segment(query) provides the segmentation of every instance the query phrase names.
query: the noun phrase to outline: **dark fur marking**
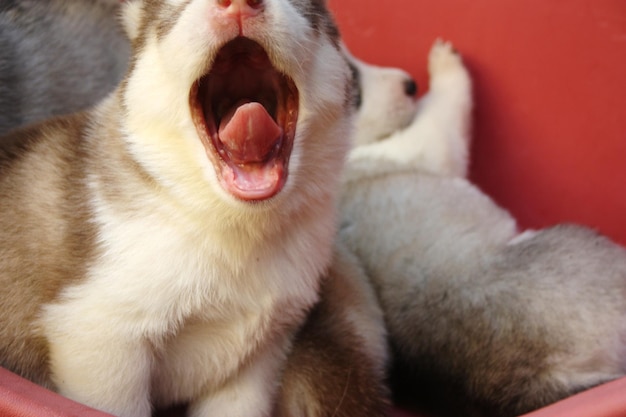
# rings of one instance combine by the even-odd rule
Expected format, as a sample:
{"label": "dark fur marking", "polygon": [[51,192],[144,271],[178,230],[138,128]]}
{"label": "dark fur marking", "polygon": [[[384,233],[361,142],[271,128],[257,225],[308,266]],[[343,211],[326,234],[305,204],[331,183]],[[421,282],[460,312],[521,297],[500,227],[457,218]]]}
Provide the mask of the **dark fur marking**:
{"label": "dark fur marking", "polygon": [[340,34],[339,30],[335,22],[326,5],[326,0],[289,0],[294,7],[308,20],[311,26],[316,32],[325,34],[331,40],[335,47],[339,48]]}
{"label": "dark fur marking", "polygon": [[161,9],[157,11],[158,15],[157,20],[159,23],[156,28],[156,35],[158,40],[161,40],[169,34],[174,26],[179,20],[180,16],[192,0],[187,0],[178,6],[174,7],[163,3]]}
{"label": "dark fur marking", "polygon": [[349,91],[348,96],[351,100],[352,107],[358,110],[362,105],[362,91],[361,76],[360,72],[356,66],[352,62],[348,60],[347,62],[349,67],[351,71],[351,82],[349,86]]}

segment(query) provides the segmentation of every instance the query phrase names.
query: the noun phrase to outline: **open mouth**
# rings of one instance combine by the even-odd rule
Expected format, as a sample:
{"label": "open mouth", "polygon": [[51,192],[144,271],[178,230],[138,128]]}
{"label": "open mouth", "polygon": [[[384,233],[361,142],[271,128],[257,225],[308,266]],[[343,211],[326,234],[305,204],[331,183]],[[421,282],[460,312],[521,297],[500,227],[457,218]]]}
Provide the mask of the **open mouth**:
{"label": "open mouth", "polygon": [[269,199],[282,190],[288,175],[288,163],[293,145],[298,114],[298,90],[291,79],[274,68],[267,54],[259,44],[247,38],[239,37],[226,44],[219,52],[210,71],[195,82],[190,94],[191,111],[196,128],[223,188],[237,198],[248,201]]}

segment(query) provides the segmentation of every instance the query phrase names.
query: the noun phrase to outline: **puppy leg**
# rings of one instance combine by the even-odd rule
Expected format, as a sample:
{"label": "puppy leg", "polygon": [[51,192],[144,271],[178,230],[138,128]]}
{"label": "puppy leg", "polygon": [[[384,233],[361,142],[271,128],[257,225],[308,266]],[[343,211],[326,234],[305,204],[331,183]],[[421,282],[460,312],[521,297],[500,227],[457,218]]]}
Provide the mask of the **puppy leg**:
{"label": "puppy leg", "polygon": [[270,417],[273,403],[279,382],[280,371],[285,360],[284,350],[268,349],[264,352],[255,356],[249,364],[217,391],[209,391],[207,395],[192,402],[189,407],[187,415],[191,417],[205,417],[209,416],[232,417]]}
{"label": "puppy leg", "polygon": [[[251,328],[265,325],[265,321],[253,314],[241,318],[238,327],[229,326],[232,314],[226,322],[215,320],[206,321],[202,320],[188,322],[180,329],[175,338],[166,341],[160,346],[155,356],[155,366],[153,372],[152,399],[158,408],[169,407],[175,404],[188,404],[188,417],[218,416],[223,417],[270,417],[288,350],[291,346],[292,336],[277,332],[271,339],[251,340],[246,333]],[[243,350],[247,353],[238,355],[233,354]]]}
{"label": "puppy leg", "polygon": [[151,358],[147,347],[139,340],[130,338],[125,341],[123,335],[108,331],[111,322],[91,322],[87,327],[68,326],[69,331],[55,333],[50,339],[50,363],[53,374],[53,380],[59,393],[74,400],[120,417],[149,417],[151,413],[150,394],[150,378]]}
{"label": "puppy leg", "polygon": [[422,110],[418,115],[414,124],[408,128],[407,134],[424,141],[423,154],[420,159],[420,163],[431,172],[447,175],[463,177],[467,175],[470,141],[470,124],[472,103],[471,80],[468,72],[462,61],[461,57],[453,48],[451,43],[437,40],[431,50],[429,56],[429,71],[431,79],[430,91],[420,105]]}
{"label": "puppy leg", "polygon": [[350,155],[350,165],[358,167],[364,163],[371,167],[371,159],[386,160],[422,169],[438,174],[464,177],[467,173],[470,141],[470,117],[472,104],[471,91],[471,80],[459,54],[456,53],[450,43],[437,40],[429,53],[429,69],[431,80],[430,91],[421,99],[417,116],[411,125],[405,129],[380,142],[355,148]]}
{"label": "puppy leg", "polygon": [[296,338],[283,378],[277,406],[277,417],[347,417],[351,416],[382,417],[386,415],[388,406],[388,391],[384,382],[387,357],[387,345],[381,310],[363,272],[354,257],[343,248],[336,248],[334,261],[323,287],[321,301],[312,312],[308,321]]}

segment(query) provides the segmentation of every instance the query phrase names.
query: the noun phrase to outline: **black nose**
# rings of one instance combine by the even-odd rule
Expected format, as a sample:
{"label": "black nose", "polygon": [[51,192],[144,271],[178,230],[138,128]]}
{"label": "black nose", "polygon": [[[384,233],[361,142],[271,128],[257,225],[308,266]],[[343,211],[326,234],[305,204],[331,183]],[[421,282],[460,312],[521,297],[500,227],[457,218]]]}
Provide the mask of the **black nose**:
{"label": "black nose", "polygon": [[404,90],[406,95],[411,97],[415,97],[418,91],[418,86],[416,82],[412,79],[408,79],[404,81]]}

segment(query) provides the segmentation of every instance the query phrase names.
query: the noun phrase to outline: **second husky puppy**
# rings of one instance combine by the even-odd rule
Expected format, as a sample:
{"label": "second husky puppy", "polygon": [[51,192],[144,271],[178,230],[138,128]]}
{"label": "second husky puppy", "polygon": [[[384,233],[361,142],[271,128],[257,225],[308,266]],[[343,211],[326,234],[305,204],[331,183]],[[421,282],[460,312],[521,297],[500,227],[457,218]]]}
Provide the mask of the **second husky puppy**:
{"label": "second husky puppy", "polygon": [[[351,153],[341,203],[342,220],[341,237],[362,261],[375,286],[384,311],[399,373],[404,377],[400,389],[454,415],[516,416],[593,386],[626,375],[626,250],[603,237],[582,227],[562,225],[540,231],[519,233],[514,219],[466,179],[471,101],[471,81],[462,63],[449,44],[436,43],[428,59],[432,85],[411,125],[380,142],[359,146]],[[357,143],[369,143],[372,132],[357,132]],[[359,118],[376,118],[376,113],[361,112]]]}
{"label": "second husky puppy", "polygon": [[131,36],[133,53],[129,73],[113,94],[92,110],[19,130],[0,142],[0,364],[38,383],[91,406],[120,416],[147,417],[153,408],[188,402],[191,416],[270,416],[274,410],[281,415],[382,415],[385,404],[383,370],[386,352],[381,314],[352,257],[338,246],[334,252],[336,198],[351,125],[352,74],[342,51],[338,31],[322,0],[134,0],[125,4],[125,23]]}

